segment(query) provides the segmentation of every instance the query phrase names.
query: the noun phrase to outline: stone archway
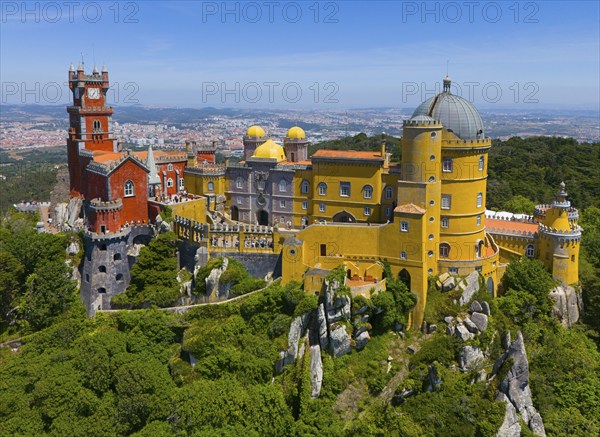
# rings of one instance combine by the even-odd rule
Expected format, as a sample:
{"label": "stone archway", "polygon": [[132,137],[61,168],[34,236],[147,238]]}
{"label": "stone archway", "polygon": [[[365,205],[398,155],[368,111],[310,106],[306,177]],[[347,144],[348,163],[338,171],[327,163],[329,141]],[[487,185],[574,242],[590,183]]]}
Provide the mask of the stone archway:
{"label": "stone archway", "polygon": [[260,210],[257,214],[257,220],[259,225],[268,226],[269,224],[269,216],[268,212],[264,210]]}
{"label": "stone archway", "polygon": [[351,214],[344,210],[334,215],[332,219],[333,222],[344,223],[354,223],[356,222],[356,218]]}
{"label": "stone archway", "polygon": [[398,277],[398,279],[406,285],[409,291],[411,290],[411,276],[409,272],[405,269],[403,269],[399,272]]}

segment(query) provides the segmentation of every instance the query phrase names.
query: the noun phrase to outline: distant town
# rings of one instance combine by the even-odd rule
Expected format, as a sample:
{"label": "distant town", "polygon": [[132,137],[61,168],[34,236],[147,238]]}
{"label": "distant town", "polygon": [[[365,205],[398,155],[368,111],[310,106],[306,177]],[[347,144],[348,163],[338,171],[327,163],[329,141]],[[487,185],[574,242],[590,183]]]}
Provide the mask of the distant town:
{"label": "distant town", "polygon": [[[391,108],[373,109],[356,109],[344,111],[279,110],[275,111],[203,108],[199,109],[169,108],[149,108],[137,106],[121,106],[115,114],[114,131],[118,139],[128,146],[145,148],[149,145],[169,148],[182,146],[187,139],[202,144],[215,144],[218,151],[226,155],[237,156],[243,151],[242,137],[247,126],[257,123],[264,126],[270,136],[276,138],[284,136],[287,129],[294,125],[302,126],[311,142],[325,141],[355,135],[362,132],[370,136],[383,132],[400,137],[403,120],[410,117],[412,110]],[[505,139],[512,137],[549,136],[571,137],[581,142],[600,142],[600,116],[592,111],[507,111],[481,112],[487,124],[487,131],[492,138]],[[3,105],[0,123],[0,149],[5,150],[64,146],[67,120],[63,106],[25,105]]]}

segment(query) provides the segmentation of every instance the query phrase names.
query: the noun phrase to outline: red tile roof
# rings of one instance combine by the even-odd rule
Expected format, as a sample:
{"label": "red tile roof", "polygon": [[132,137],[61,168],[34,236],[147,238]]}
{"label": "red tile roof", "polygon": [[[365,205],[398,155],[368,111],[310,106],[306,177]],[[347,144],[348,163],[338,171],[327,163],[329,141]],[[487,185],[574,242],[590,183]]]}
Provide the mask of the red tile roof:
{"label": "red tile roof", "polygon": [[508,230],[524,232],[529,232],[534,233],[538,231],[538,223],[525,222],[506,220],[501,220],[485,218],[486,228],[489,230],[494,229],[501,230],[503,229]]}

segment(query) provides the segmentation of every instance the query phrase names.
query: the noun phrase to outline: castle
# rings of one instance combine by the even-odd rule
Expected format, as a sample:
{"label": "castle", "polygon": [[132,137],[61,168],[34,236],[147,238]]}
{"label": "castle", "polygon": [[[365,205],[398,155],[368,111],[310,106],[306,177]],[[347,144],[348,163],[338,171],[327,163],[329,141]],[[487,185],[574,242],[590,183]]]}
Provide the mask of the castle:
{"label": "castle", "polygon": [[[109,129],[112,110],[103,104],[109,80],[106,70],[85,75],[82,68],[69,70],[69,83],[74,94],[74,105],[68,108],[71,125],[68,143],[72,196],[83,196],[90,256],[83,268],[93,282],[83,293],[88,306],[108,307],[111,295],[124,291],[129,279],[124,256],[136,237],[151,234],[156,217],[167,204],[174,206],[174,229],[180,238],[212,254],[239,253],[280,256],[282,282],[301,281],[306,292],[319,292],[326,274],[341,264],[347,273],[347,284],[355,295],[385,289],[384,265],[388,263],[394,276],[403,280],[418,299],[412,315],[412,326],[419,327],[423,321],[429,277],[443,275],[465,276],[477,270],[490,293],[495,294],[505,268],[512,258],[524,256],[540,259],[558,281],[568,285],[578,282],[578,257],[581,234],[577,210],[571,206],[563,183],[553,204],[537,206],[532,217],[501,217],[485,212],[488,151],[493,146],[477,110],[470,102],[450,92],[451,78],[445,77],[442,92],[419,105],[410,119],[403,122],[402,163],[392,163],[383,141],[378,152],[319,150],[308,158],[308,139],[301,127],[291,127],[280,145],[259,126],[250,127],[243,138],[244,158],[239,164],[215,164],[214,149],[187,144],[185,152],[131,152],[120,150]],[[115,273],[121,282],[109,291],[98,284],[115,284],[110,275]]]}

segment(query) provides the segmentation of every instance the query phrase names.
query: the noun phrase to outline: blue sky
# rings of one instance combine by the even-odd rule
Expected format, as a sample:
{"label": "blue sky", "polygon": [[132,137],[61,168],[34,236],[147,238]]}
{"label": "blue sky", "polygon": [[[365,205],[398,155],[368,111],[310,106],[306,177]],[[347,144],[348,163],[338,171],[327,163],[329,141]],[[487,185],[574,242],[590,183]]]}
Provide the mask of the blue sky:
{"label": "blue sky", "polygon": [[0,40],[2,103],[64,103],[69,97],[64,84],[70,62],[77,66],[83,52],[86,70],[106,63],[115,91],[110,97],[117,104],[139,103],[145,105],[262,108],[270,107],[331,109],[361,107],[386,107],[409,108],[432,95],[446,72],[446,64],[449,59],[449,73],[457,87],[453,89],[482,108],[512,108],[528,110],[559,108],[600,109],[600,14],[598,1],[474,2],[369,1],[309,2],[264,1],[252,2],[94,2],[80,1],[72,7],[68,2],[23,2],[2,1]]}

